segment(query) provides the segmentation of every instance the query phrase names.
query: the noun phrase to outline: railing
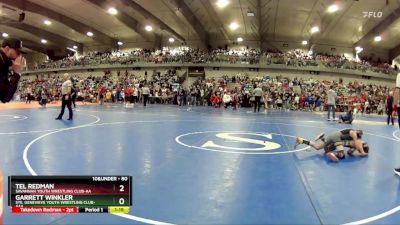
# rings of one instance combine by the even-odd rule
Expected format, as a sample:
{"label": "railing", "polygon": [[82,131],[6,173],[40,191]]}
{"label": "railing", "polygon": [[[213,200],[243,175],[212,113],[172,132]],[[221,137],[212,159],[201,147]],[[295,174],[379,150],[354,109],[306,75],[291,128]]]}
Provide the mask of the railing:
{"label": "railing", "polygon": [[234,57],[224,56],[218,56],[208,60],[213,60],[201,63],[181,62],[184,60],[166,59],[159,61],[162,63],[149,62],[149,59],[144,60],[143,58],[135,58],[135,60],[125,61],[127,60],[120,61],[116,60],[110,63],[109,61],[105,60],[102,62],[110,64],[103,64],[99,63],[95,64],[85,65],[70,66],[66,68],[48,68],[22,72],[25,74],[47,73],[57,71],[71,71],[93,69],[127,69],[137,67],[151,68],[170,67],[190,67],[194,66],[205,67],[215,67],[238,68],[253,68],[277,70],[308,71],[346,74],[350,75],[367,76],[393,80],[395,79],[395,75],[376,72],[370,70],[348,69],[329,67],[323,66],[323,62],[315,60],[310,60],[300,61],[296,64],[286,65],[284,60],[280,58],[268,58],[264,56],[260,58],[252,57],[238,57],[236,60]]}

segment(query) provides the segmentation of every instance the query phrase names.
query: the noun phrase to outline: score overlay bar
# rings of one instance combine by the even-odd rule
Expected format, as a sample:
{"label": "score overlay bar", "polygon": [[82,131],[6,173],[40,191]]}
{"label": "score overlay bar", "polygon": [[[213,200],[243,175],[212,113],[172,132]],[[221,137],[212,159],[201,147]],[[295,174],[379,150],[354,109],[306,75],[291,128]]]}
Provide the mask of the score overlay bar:
{"label": "score overlay bar", "polygon": [[125,212],[132,204],[132,176],[111,176],[107,175],[105,176],[8,176],[9,182],[8,205],[12,207],[12,213],[78,213],[82,212],[87,213],[107,213],[115,210],[109,210],[109,207],[122,207],[120,211]]}

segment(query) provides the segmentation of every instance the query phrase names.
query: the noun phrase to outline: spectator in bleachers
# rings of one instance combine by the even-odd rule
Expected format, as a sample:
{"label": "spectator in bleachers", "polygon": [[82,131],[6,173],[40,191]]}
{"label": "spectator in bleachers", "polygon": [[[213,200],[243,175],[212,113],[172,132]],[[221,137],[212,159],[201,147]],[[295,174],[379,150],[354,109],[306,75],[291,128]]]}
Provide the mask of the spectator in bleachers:
{"label": "spectator in bleachers", "polygon": [[389,95],[386,100],[386,105],[387,121],[387,125],[389,125],[390,120],[393,126],[394,125],[393,110],[393,93],[394,92],[390,91]]}

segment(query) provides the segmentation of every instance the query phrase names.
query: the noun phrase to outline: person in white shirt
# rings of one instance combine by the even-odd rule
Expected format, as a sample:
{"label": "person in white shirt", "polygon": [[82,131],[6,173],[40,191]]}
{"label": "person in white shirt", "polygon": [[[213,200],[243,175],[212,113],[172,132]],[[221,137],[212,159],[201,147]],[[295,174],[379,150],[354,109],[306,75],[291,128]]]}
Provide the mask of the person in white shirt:
{"label": "person in white shirt", "polygon": [[62,104],[61,111],[59,115],[56,119],[57,120],[61,120],[65,110],[65,107],[66,105],[69,111],[69,116],[68,120],[72,120],[73,118],[73,114],[71,104],[72,103],[71,99],[71,95],[72,83],[70,79],[70,77],[68,73],[66,73],[63,75],[63,79],[64,81],[61,88],[62,100]]}
{"label": "person in white shirt", "polygon": [[142,88],[143,102],[144,107],[146,107],[150,92],[150,90],[148,86],[147,85],[146,83]]}
{"label": "person in white shirt", "polygon": [[299,99],[300,101],[299,95],[296,94],[295,96],[294,103],[296,110],[298,109],[299,105]]}
{"label": "person in white shirt", "polygon": [[232,105],[232,99],[229,92],[228,92],[224,94],[223,97],[223,102],[226,109],[229,105]]}
{"label": "person in white shirt", "polygon": [[333,120],[336,120],[335,115],[335,108],[337,96],[336,92],[333,90],[333,86],[331,86],[327,94],[328,96],[327,100],[328,112],[328,119],[329,121],[332,120],[330,116],[331,111],[333,115]]}
{"label": "person in white shirt", "polygon": [[138,86],[137,88],[135,84],[133,91],[133,99],[134,103],[137,103],[138,101],[138,93],[139,95],[138,91],[139,87]]}

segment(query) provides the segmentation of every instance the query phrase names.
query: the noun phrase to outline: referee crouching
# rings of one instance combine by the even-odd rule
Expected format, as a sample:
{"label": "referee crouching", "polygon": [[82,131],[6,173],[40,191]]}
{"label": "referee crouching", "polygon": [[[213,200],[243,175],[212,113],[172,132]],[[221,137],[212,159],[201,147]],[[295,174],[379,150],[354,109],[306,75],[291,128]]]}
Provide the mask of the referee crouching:
{"label": "referee crouching", "polygon": [[56,119],[57,120],[61,120],[64,113],[65,107],[66,105],[68,108],[69,112],[69,116],[68,120],[72,120],[73,118],[73,114],[71,104],[72,103],[71,99],[71,95],[72,83],[70,79],[70,77],[68,73],[66,73],[63,75],[63,79],[64,81],[61,88],[62,100],[62,104],[61,111],[59,115]]}

